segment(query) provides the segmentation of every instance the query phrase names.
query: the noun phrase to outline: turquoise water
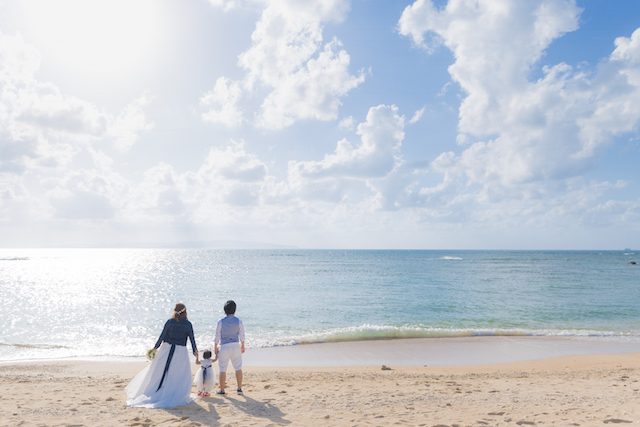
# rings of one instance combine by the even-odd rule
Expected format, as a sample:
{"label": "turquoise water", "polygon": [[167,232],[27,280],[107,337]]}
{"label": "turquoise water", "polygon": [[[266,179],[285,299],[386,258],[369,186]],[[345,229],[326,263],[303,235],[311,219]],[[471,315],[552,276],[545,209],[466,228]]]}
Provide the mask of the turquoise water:
{"label": "turquoise water", "polygon": [[640,265],[632,265],[630,261],[640,261],[640,255],[629,251],[497,251],[273,250],[125,249],[1,249],[0,254],[0,313],[0,360],[60,357],[100,357],[141,356],[155,341],[175,302],[185,302],[201,348],[211,345],[216,321],[227,298],[238,302],[238,314],[246,325],[248,346],[259,347],[314,342],[410,337],[500,335],[594,336],[617,340],[640,340]]}

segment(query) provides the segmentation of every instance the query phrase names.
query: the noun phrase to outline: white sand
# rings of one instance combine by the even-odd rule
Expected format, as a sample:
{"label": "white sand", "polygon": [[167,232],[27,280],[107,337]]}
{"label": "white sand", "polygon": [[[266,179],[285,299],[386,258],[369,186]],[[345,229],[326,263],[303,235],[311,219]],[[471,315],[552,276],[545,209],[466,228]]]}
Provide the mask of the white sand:
{"label": "white sand", "polygon": [[[400,425],[423,426],[502,426],[532,425],[569,426],[640,425],[640,353],[568,356],[485,365],[471,364],[448,366],[411,366],[388,363],[392,370],[381,370],[381,366],[325,366],[307,364],[303,367],[264,367],[249,363],[252,357],[257,360],[259,355],[247,353],[245,369],[245,396],[231,395],[201,399],[186,407],[166,410],[129,408],[125,407],[123,390],[130,378],[147,362],[93,362],[71,361],[0,364],[0,424],[8,426],[30,425],[93,426],[148,426],[163,425],[176,426],[301,425],[374,426]],[[405,345],[432,359],[438,347],[431,347],[434,341],[422,344],[417,340],[408,343],[393,341],[344,344],[322,347],[312,352],[323,360],[337,349],[355,351],[349,358],[354,363],[383,353],[385,358]],[[465,354],[450,354],[452,364],[460,357],[475,361],[474,354],[480,348],[495,349],[496,356],[509,349],[507,341],[479,338],[461,342],[453,341],[447,343]],[[302,354],[308,364],[315,361],[308,356],[311,346],[283,349],[281,356],[302,365],[298,356]],[[554,352],[563,340],[531,340],[544,352]],[[523,343],[518,340],[514,349]]]}

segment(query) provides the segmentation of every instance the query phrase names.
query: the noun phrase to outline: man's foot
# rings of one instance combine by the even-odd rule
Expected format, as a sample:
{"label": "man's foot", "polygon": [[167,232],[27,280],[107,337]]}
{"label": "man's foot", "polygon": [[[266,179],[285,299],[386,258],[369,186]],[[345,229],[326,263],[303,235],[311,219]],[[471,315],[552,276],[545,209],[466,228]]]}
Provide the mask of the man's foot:
{"label": "man's foot", "polygon": [[237,388],[237,394],[242,395],[243,393],[243,392],[242,388]]}
{"label": "man's foot", "polygon": [[216,392],[216,394],[221,395],[222,395],[226,394],[224,390],[220,390]]}

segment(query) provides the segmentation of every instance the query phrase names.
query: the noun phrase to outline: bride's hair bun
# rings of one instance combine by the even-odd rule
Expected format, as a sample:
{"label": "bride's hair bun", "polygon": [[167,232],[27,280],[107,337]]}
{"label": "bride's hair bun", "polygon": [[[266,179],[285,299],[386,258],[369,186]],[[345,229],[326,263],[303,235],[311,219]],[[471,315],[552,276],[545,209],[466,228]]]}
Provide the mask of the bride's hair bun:
{"label": "bride's hair bun", "polygon": [[173,316],[175,320],[179,320],[187,317],[187,313],[186,306],[181,303],[177,303],[174,309],[174,316]]}

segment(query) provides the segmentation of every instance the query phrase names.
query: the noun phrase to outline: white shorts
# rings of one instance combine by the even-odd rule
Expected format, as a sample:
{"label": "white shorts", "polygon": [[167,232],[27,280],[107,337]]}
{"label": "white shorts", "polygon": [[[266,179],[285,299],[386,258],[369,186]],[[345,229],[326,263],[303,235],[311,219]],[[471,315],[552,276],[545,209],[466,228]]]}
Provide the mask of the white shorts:
{"label": "white shorts", "polygon": [[219,370],[221,374],[226,372],[229,361],[231,362],[235,371],[242,370],[242,356],[240,344],[241,343],[234,342],[228,343],[221,346],[218,356]]}

